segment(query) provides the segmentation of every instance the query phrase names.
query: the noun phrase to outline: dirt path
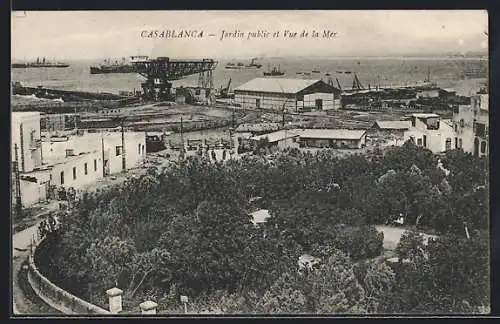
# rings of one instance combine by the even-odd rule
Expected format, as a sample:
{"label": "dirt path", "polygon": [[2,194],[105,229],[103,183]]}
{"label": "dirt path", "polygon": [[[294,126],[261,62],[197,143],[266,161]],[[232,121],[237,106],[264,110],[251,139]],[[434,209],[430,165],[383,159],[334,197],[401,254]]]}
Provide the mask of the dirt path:
{"label": "dirt path", "polygon": [[22,265],[26,263],[30,248],[31,239],[37,228],[38,224],[37,223],[17,233],[12,236],[13,249],[12,272],[12,287],[13,311],[15,315],[26,314],[59,314],[59,312],[53,309],[38,298],[30,286],[27,280],[27,271],[22,269]]}
{"label": "dirt path", "polygon": [[[378,232],[383,232],[384,236],[383,246],[385,254],[390,255],[394,254],[394,251],[399,243],[402,235],[405,231],[410,230],[409,228],[389,226],[384,225],[375,226]],[[436,238],[438,236],[421,233],[424,238],[424,243],[430,238]]]}

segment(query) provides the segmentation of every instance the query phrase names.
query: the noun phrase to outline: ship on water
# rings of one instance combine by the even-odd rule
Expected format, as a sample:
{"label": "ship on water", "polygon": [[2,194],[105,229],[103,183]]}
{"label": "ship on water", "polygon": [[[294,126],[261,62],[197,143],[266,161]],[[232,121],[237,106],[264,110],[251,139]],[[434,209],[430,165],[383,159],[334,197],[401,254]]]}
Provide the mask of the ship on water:
{"label": "ship on water", "polygon": [[283,70],[282,72],[279,65],[276,69],[276,67],[274,67],[271,69],[270,70],[270,66],[268,66],[268,71],[264,72],[264,76],[281,76],[285,74],[285,73]]}
{"label": "ship on water", "polygon": [[255,68],[256,69],[260,69],[262,66],[262,64],[257,63],[257,58],[252,58],[251,63],[246,65],[244,63],[240,62],[239,62],[236,64],[230,62],[224,67],[227,69],[251,69]]}
{"label": "ship on water", "polygon": [[47,61],[45,57],[41,59],[37,58],[35,62],[15,63],[14,63],[10,66],[13,68],[65,68],[69,67],[69,64],[58,62],[51,62]]}
{"label": "ship on water", "polygon": [[146,56],[131,56],[129,61],[124,58],[120,61],[115,60],[113,63],[110,59],[104,60],[104,63],[98,66],[90,66],[90,74],[99,74],[122,73],[134,73],[136,72],[132,62],[135,61],[147,60],[149,58]]}

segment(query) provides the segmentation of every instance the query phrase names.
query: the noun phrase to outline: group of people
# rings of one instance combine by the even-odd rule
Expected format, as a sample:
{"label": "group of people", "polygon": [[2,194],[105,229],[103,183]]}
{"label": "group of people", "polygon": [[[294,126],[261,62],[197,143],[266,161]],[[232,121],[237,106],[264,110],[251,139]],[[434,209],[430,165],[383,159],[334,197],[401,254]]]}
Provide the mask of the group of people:
{"label": "group of people", "polygon": [[66,201],[75,200],[76,198],[77,193],[76,190],[72,187],[66,188],[62,186],[56,187],[58,186],[53,185],[51,189],[52,195],[54,199],[59,200],[68,200]]}
{"label": "group of people", "polygon": [[60,224],[59,220],[57,216],[49,215],[46,219],[40,222],[38,226],[38,233],[39,237],[43,238],[44,237],[49,233],[50,233],[54,232],[58,230],[60,226]]}
{"label": "group of people", "polygon": [[[201,147],[197,149],[197,154],[201,157],[205,157],[209,158],[212,162],[217,162],[217,155],[215,149],[209,150],[207,147],[204,151]],[[222,152],[222,156],[221,161],[225,161],[230,159],[234,155],[234,151],[232,150],[223,149]]]}

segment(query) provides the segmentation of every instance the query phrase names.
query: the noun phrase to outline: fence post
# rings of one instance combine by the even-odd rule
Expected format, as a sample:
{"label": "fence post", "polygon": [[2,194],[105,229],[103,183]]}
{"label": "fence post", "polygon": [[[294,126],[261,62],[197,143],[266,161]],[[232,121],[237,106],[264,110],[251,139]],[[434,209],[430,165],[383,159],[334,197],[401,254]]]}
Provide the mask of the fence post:
{"label": "fence post", "polygon": [[115,287],[106,291],[106,293],[109,297],[109,309],[110,313],[115,314],[116,314],[122,311],[122,295],[123,291],[120,289],[116,287]]}
{"label": "fence post", "polygon": [[158,304],[150,300],[149,300],[140,304],[139,306],[141,310],[141,314],[147,315],[148,314],[156,314],[156,309],[158,305]]}

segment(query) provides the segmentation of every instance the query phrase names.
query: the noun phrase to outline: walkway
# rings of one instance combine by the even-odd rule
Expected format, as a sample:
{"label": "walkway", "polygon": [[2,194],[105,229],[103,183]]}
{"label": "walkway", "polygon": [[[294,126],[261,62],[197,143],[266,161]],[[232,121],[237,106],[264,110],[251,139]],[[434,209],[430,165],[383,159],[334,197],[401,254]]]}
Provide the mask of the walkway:
{"label": "walkway", "polygon": [[[375,226],[378,232],[382,232],[384,234],[384,238],[383,245],[384,251],[389,252],[390,255],[395,250],[400,241],[401,237],[405,231],[410,230],[409,228],[389,226],[383,225]],[[429,238],[437,238],[437,236],[423,233],[419,233],[424,237],[425,244]]]}
{"label": "walkway", "polygon": [[14,234],[12,238],[13,248],[12,275],[12,287],[13,309],[14,315],[27,314],[56,314],[60,313],[51,308],[35,295],[27,281],[26,272],[20,268],[28,256],[32,237],[36,231],[38,223],[18,233]]}

